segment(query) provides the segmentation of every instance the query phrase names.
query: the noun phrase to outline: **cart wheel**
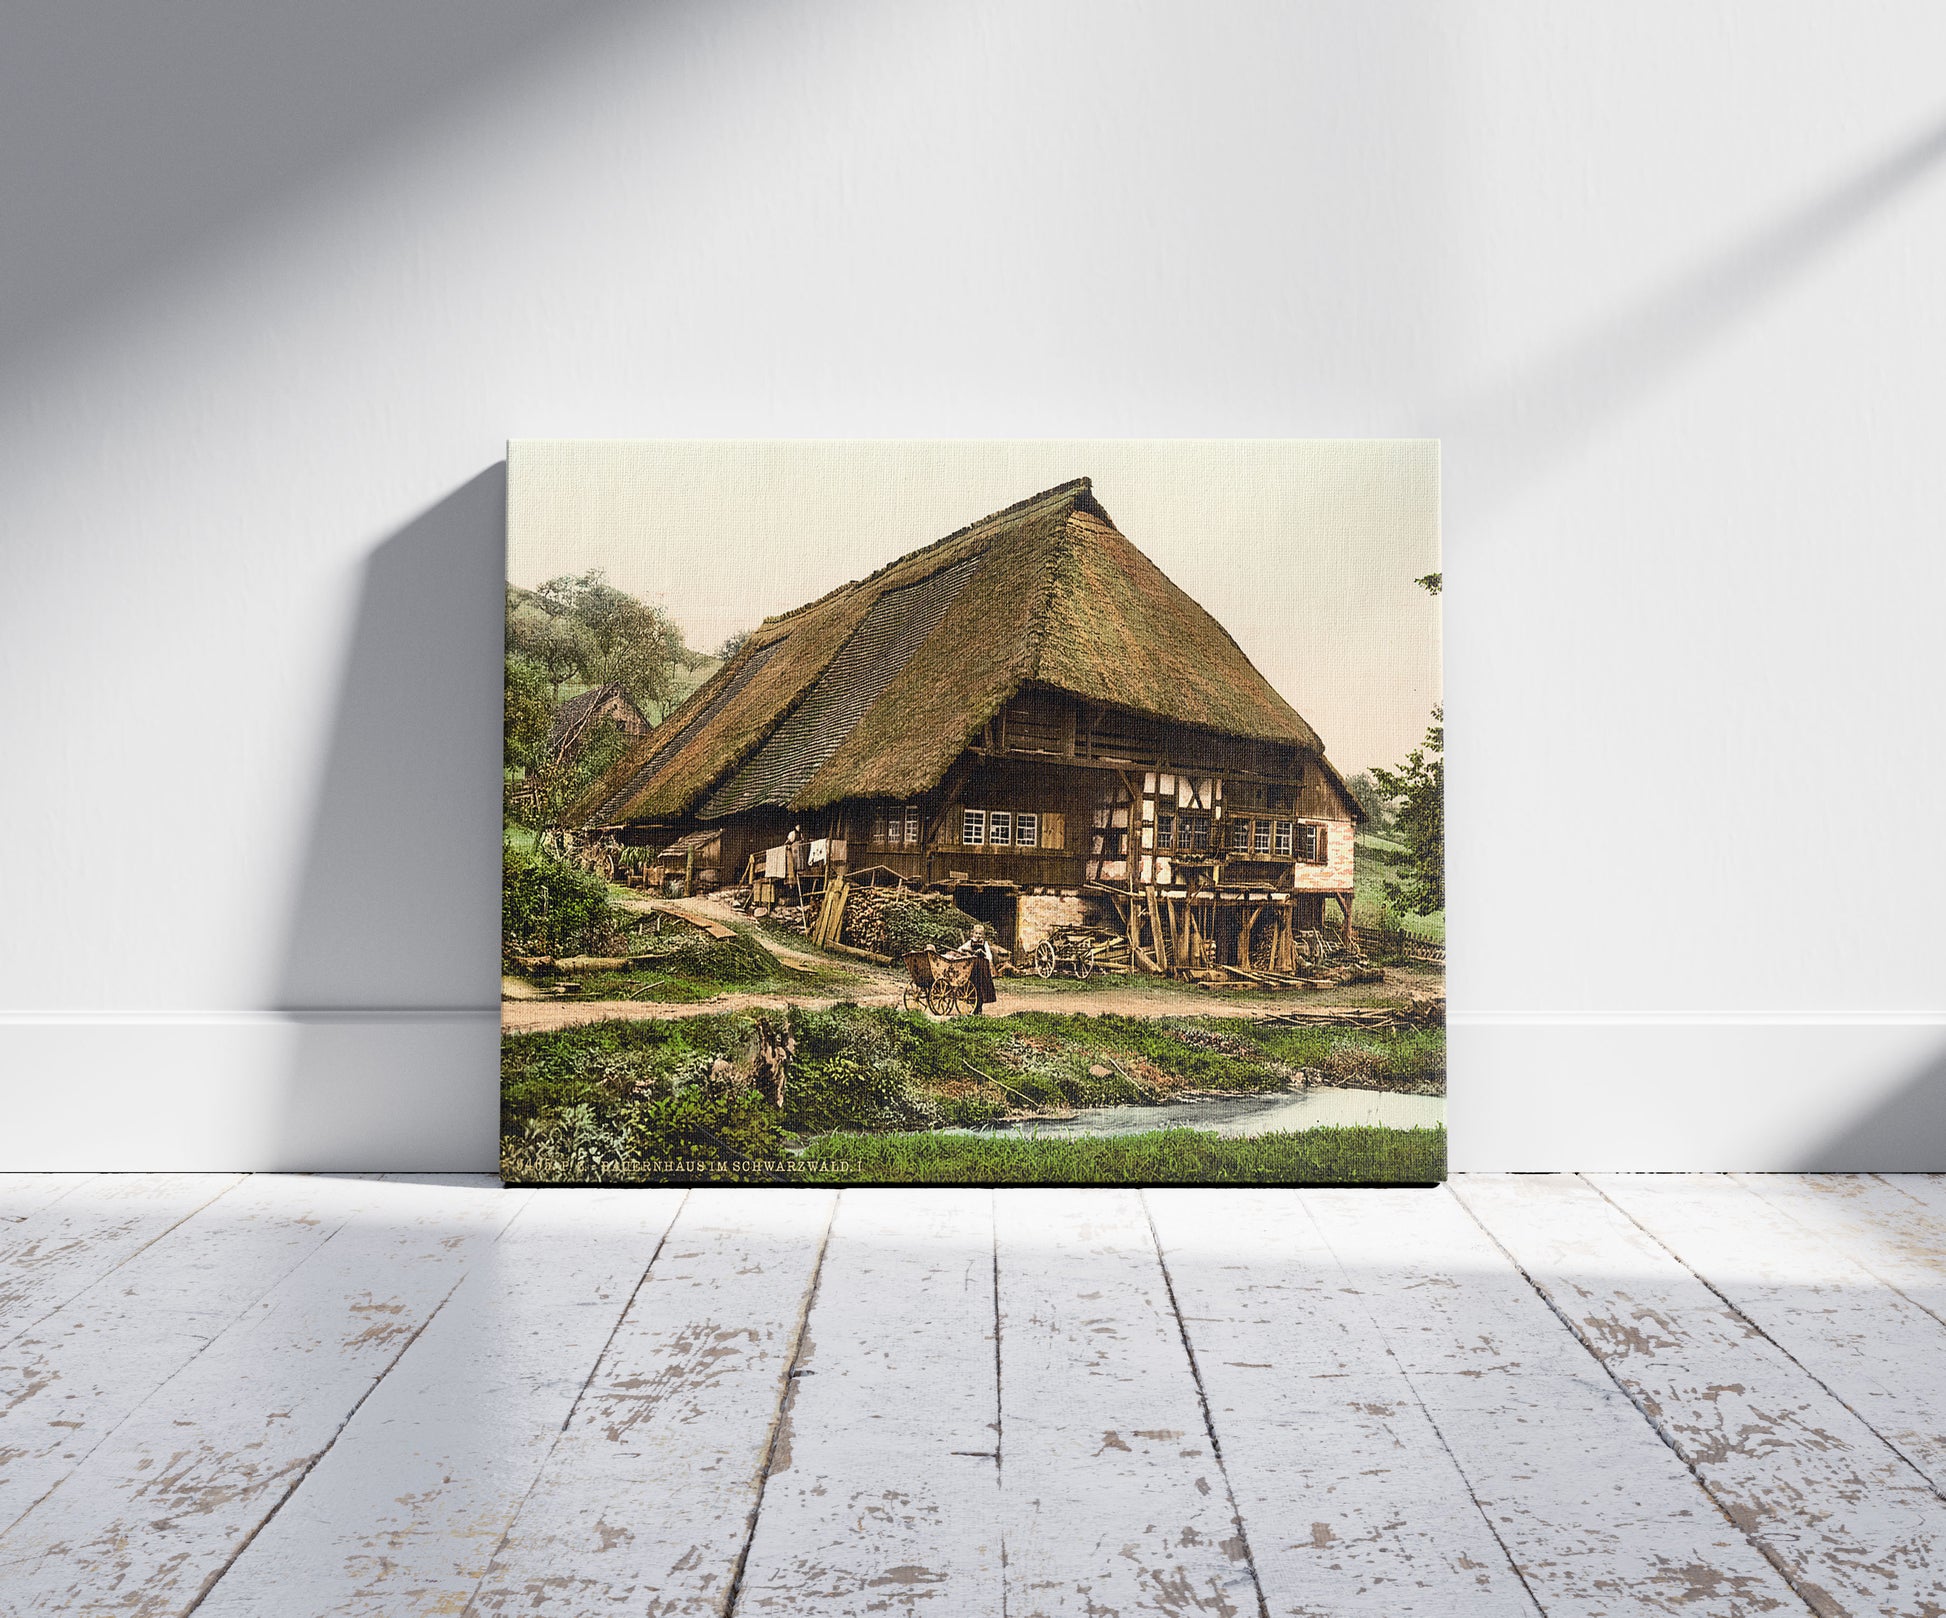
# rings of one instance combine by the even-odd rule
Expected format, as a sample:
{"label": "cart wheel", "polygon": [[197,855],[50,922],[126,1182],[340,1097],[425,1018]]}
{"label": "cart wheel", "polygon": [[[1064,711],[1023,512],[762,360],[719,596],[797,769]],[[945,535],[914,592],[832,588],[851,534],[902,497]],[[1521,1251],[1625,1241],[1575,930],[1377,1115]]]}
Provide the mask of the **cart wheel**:
{"label": "cart wheel", "polygon": [[959,1016],[972,1013],[978,1005],[978,992],[970,982],[956,985],[951,991],[952,1006],[951,1015]]}
{"label": "cart wheel", "polygon": [[922,1000],[927,1009],[935,1015],[942,1017],[951,1016],[950,991],[943,982],[936,980],[923,991]]}
{"label": "cart wheel", "polygon": [[1095,970],[1094,954],[1091,947],[1076,956],[1075,971],[1078,979],[1084,981],[1091,978]]}
{"label": "cart wheel", "polygon": [[1055,973],[1057,966],[1057,954],[1051,941],[1044,940],[1037,947],[1034,957],[1035,970],[1042,979],[1051,978]]}

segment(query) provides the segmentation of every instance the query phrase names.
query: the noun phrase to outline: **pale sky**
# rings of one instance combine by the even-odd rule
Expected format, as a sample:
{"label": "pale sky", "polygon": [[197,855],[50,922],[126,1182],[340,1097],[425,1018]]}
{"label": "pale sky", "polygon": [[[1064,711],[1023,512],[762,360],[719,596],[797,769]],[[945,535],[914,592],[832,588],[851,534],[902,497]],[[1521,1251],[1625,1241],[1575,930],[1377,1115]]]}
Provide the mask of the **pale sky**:
{"label": "pale sky", "polygon": [[662,605],[701,651],[1050,485],[1086,474],[1117,528],[1223,625],[1271,682],[1323,737],[1331,760],[1344,772],[1397,763],[1420,741],[1441,691],[1439,602],[1412,581],[1440,568],[1437,441],[1117,440],[1087,441],[520,441],[509,445],[509,580],[523,586],[599,566],[617,586]]}

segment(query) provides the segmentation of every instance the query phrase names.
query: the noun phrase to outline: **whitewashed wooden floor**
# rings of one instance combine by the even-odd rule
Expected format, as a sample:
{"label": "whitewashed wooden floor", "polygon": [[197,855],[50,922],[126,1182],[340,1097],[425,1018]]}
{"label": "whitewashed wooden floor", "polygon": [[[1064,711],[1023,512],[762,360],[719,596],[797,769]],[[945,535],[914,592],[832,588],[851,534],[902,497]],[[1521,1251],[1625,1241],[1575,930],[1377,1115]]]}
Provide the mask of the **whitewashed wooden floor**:
{"label": "whitewashed wooden floor", "polygon": [[1439,1192],[516,1192],[464,1177],[0,1176],[0,1614],[552,1614],[1325,1615],[1946,1614],[1946,1181],[1914,1177],[1472,1177]]}

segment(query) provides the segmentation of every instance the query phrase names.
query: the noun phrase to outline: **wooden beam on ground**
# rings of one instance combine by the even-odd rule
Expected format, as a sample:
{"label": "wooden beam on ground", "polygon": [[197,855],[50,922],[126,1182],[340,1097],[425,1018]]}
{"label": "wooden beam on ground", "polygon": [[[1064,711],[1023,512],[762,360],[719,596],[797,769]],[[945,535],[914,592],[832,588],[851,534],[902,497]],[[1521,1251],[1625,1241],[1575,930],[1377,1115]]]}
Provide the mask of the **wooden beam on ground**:
{"label": "wooden beam on ground", "polygon": [[736,936],[734,929],[707,915],[690,911],[675,903],[664,901],[653,906],[656,910],[670,915],[704,931],[713,939],[726,940]]}

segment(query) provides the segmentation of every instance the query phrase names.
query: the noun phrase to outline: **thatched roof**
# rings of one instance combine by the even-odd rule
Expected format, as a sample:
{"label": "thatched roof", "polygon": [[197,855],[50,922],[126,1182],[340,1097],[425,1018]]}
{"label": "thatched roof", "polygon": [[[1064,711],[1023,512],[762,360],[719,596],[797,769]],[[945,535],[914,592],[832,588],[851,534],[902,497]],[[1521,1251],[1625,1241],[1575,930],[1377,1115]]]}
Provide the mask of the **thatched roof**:
{"label": "thatched roof", "polygon": [[849,797],[912,797],[930,788],[1017,690],[1030,683],[1196,728],[1323,751],[1323,744],[1214,619],[1117,531],[1084,477],[1021,501],[796,610],[764,621],[740,652],[590,790],[574,811],[585,824],[713,819],[763,804],[809,811]]}

